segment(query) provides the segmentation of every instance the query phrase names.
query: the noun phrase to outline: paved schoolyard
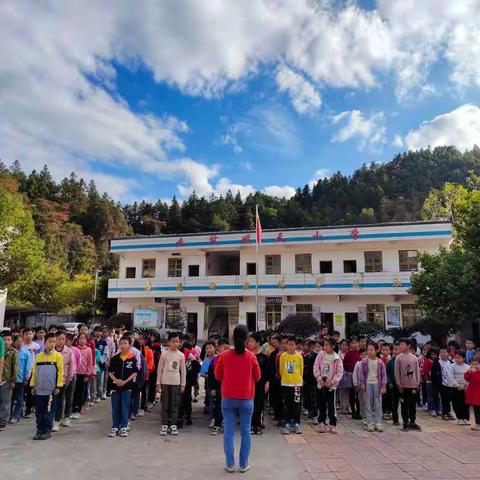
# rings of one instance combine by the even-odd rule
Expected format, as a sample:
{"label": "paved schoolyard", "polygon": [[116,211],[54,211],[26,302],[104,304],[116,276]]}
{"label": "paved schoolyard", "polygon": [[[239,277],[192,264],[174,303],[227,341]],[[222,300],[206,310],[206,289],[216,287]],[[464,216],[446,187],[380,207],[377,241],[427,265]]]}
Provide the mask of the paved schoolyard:
{"label": "paved schoolyard", "polygon": [[471,431],[468,427],[458,427],[455,422],[447,422],[419,413],[419,423],[423,428],[422,432],[404,432],[385,421],[385,433],[367,433],[358,422],[341,415],[338,435],[316,433],[312,425],[303,424],[303,435],[281,436],[276,428],[269,425],[264,436],[254,437],[251,460],[252,470],[245,474],[228,474],[223,471],[222,435],[211,437],[200,404],[194,404],[194,426],[184,428],[178,438],[158,436],[160,420],[158,406],[145,417],[133,422],[131,435],[127,439],[106,437],[110,427],[110,407],[108,401],[95,406],[69,429],[62,428],[51,440],[39,442],[30,440],[34,432],[33,420],[26,420],[0,434],[0,472],[8,472],[5,478],[9,480],[20,480],[33,476],[38,480],[49,479],[61,476],[62,480],[78,480],[93,476],[97,478],[133,480],[154,477],[195,480],[226,478],[245,478],[287,480],[370,480],[396,479],[441,480],[480,479],[480,433]]}
{"label": "paved schoolyard", "polygon": [[456,425],[454,421],[446,421],[431,418],[427,414],[418,412],[418,422],[423,428],[422,432],[404,432],[398,427],[393,427],[390,422],[384,422],[385,433],[368,433],[357,422],[341,415],[338,435],[316,433],[313,426],[304,426],[302,436],[288,436],[284,438],[297,453],[307,472],[302,478],[312,480],[383,480],[387,478],[398,480],[408,479],[429,480],[443,480],[480,479],[480,432],[471,431],[469,427]]}

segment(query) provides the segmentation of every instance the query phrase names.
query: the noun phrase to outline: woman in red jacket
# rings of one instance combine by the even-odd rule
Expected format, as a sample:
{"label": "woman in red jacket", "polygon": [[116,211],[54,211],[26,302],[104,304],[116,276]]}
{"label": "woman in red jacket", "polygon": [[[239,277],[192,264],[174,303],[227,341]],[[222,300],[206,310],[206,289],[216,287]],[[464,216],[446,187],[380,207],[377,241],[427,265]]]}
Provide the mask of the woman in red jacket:
{"label": "woman in red jacket", "polygon": [[470,363],[470,370],[465,373],[464,376],[465,379],[468,383],[466,391],[466,395],[465,404],[473,406],[475,419],[475,424],[470,428],[473,430],[480,431],[480,364],[478,360],[472,359]]}
{"label": "woman in red jacket", "polygon": [[235,467],[234,448],[234,436],[237,418],[237,413],[240,419],[241,441],[239,464],[239,471],[243,473],[251,469],[248,462],[250,451],[251,442],[250,427],[254,404],[255,384],[261,377],[260,368],[255,355],[250,351],[246,350],[246,343],[248,335],[248,331],[245,325],[237,325],[233,332],[234,348],[226,351],[220,355],[215,365],[215,378],[221,382],[222,410],[224,421],[224,449],[226,460],[225,470],[232,473]]}

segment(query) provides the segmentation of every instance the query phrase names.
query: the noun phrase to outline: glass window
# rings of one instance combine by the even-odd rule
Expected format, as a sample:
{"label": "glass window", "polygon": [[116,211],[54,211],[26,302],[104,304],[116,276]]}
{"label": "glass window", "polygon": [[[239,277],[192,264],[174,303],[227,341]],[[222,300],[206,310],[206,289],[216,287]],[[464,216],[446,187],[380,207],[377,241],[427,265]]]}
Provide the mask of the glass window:
{"label": "glass window", "polygon": [[308,314],[312,315],[313,311],[313,309],[312,304],[296,304],[296,313],[299,314]]}
{"label": "glass window", "polygon": [[401,304],[402,318],[402,328],[410,327],[417,323],[421,320],[423,316],[423,312],[414,304]]}
{"label": "glass window", "polygon": [[134,279],[136,276],[136,267],[126,267],[126,278],[130,279]]}
{"label": "glass window", "polygon": [[384,304],[367,304],[367,321],[374,323],[382,327],[385,327],[385,308]]}
{"label": "glass window", "polygon": [[356,260],[345,260],[343,261],[344,269],[344,273],[356,273],[357,271],[357,264]]}
{"label": "glass window", "polygon": [[246,271],[247,275],[255,275],[256,273],[256,263],[250,262],[249,261],[246,265]]}
{"label": "glass window", "polygon": [[399,268],[401,272],[405,272],[416,271],[418,270],[418,266],[417,251],[415,250],[399,250]]}
{"label": "glass window", "polygon": [[183,320],[182,316],[181,305],[180,299],[166,299],[165,323],[165,327],[171,329],[179,329],[181,325]]}
{"label": "glass window", "polygon": [[311,254],[296,254],[295,257],[295,273],[299,274],[303,273],[304,274],[311,274],[312,272]]}
{"label": "glass window", "polygon": [[198,277],[199,275],[199,265],[189,265],[188,270],[188,275],[191,277]]}
{"label": "glass window", "polygon": [[267,330],[275,330],[282,319],[282,304],[266,304],[266,326]]}
{"label": "glass window", "polygon": [[383,268],[382,255],[382,251],[364,251],[365,267],[365,272],[369,273],[376,272],[382,272]]}
{"label": "glass window", "polygon": [[182,259],[180,258],[169,258],[168,261],[168,277],[181,277],[182,275]]}
{"label": "glass window", "polygon": [[281,255],[266,255],[265,258],[265,270],[266,274],[280,274],[281,272]]}
{"label": "glass window", "polygon": [[320,261],[320,273],[323,274],[332,273],[333,271],[333,266],[332,261]]}
{"label": "glass window", "polygon": [[145,278],[155,278],[156,260],[154,259],[144,259],[142,262],[142,277]]}

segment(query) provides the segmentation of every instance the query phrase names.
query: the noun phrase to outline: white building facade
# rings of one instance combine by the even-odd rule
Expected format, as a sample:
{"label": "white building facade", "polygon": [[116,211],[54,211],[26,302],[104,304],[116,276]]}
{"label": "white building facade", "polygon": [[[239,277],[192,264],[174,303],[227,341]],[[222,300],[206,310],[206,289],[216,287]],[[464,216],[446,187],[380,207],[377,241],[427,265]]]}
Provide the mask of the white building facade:
{"label": "white building facade", "polygon": [[[415,307],[415,298],[408,293],[411,274],[420,268],[417,259],[418,252],[437,252],[440,246],[448,247],[452,234],[451,224],[446,222],[418,222],[414,223],[381,224],[352,227],[329,227],[271,230],[264,230],[257,261],[254,232],[222,232],[166,236],[137,236],[111,240],[111,252],[119,256],[119,278],[109,280],[109,297],[118,299],[118,312],[131,313],[135,326],[173,328],[184,325],[188,332],[205,339],[210,331],[217,330],[221,336],[229,336],[237,323],[246,324],[250,330],[274,329],[283,318],[294,313],[311,314],[331,330],[338,330],[343,337],[357,320],[374,322],[387,328],[411,325],[419,320],[421,313]],[[256,303],[258,278],[258,309]]]}

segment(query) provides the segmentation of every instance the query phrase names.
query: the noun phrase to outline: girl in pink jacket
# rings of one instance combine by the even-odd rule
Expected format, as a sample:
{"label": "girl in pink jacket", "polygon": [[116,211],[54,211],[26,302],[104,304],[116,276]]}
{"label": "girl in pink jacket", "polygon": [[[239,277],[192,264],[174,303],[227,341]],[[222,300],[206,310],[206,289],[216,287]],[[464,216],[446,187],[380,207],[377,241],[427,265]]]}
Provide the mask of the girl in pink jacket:
{"label": "girl in pink jacket", "polygon": [[328,414],[330,429],[330,433],[337,434],[336,399],[336,388],[343,376],[343,363],[339,355],[334,351],[335,343],[335,339],[324,338],[323,351],[319,352],[314,363],[313,373],[317,381],[319,412],[319,433],[326,433],[325,423]]}
{"label": "girl in pink jacket", "polygon": [[77,367],[77,376],[72,409],[73,413],[71,417],[73,419],[79,418],[82,408],[86,401],[87,393],[87,386],[90,377],[96,374],[96,362],[91,348],[87,343],[88,339],[85,333],[78,334],[78,348],[80,351],[80,361]]}

